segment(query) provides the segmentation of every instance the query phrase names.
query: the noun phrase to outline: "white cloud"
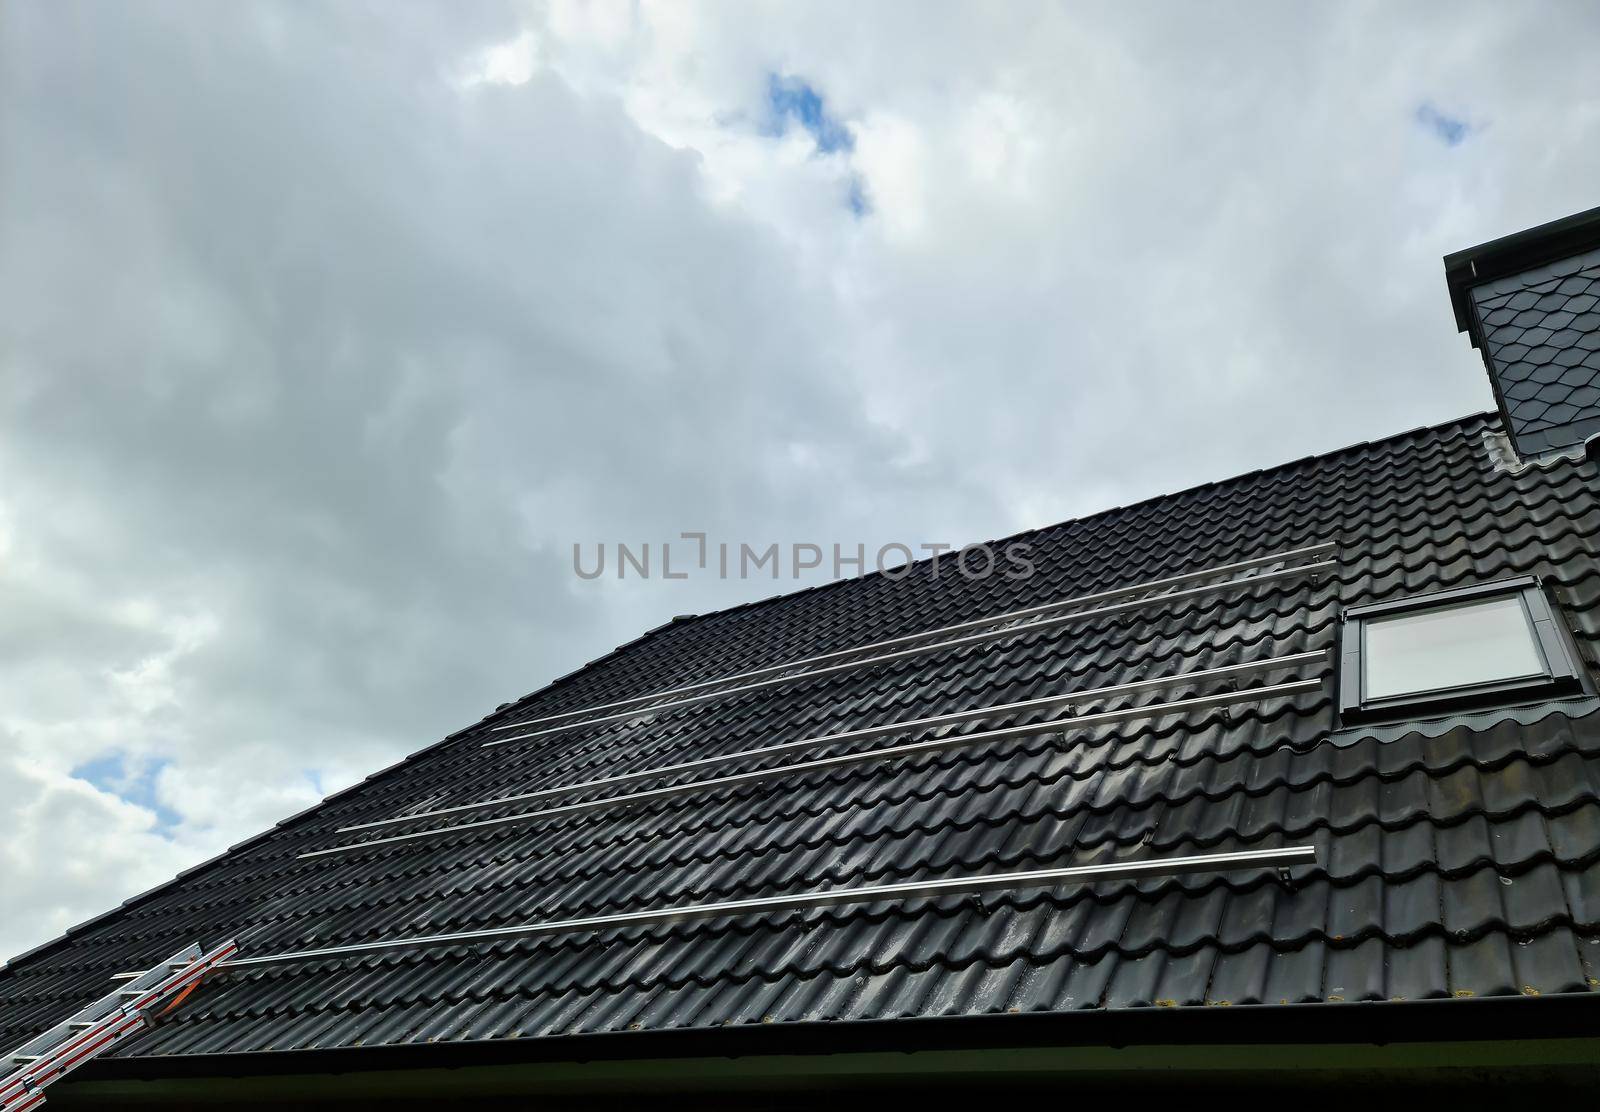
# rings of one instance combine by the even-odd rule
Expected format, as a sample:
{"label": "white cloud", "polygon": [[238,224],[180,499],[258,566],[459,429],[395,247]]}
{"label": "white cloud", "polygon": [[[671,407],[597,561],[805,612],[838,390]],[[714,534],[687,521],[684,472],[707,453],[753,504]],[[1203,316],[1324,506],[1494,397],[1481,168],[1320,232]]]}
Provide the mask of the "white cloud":
{"label": "white cloud", "polygon": [[526,29],[519,32],[514,38],[487,48],[479,54],[476,66],[471,68],[463,84],[468,87],[477,84],[524,85],[531,79],[539,62],[539,41],[532,31]]}
{"label": "white cloud", "polygon": [[[1453,331],[1438,258],[1443,252],[1588,206],[1600,169],[1596,17],[1565,6],[1166,7],[673,3],[409,6],[378,21],[346,6],[125,5],[76,19],[67,4],[6,7],[0,45],[0,477],[0,677],[9,914],[0,925],[0,951],[37,942],[669,617],[772,592],[773,583],[577,581],[569,569],[572,542],[663,540],[697,528],[737,541],[952,542],[989,537],[1487,406],[1477,359]],[[772,77],[805,82],[853,143],[825,153],[802,126],[771,133]],[[71,775],[116,753],[152,775],[141,805]],[[1425,103],[1474,125],[1453,147],[1417,121]]]}
{"label": "white cloud", "polygon": [[22,739],[9,738],[4,756],[0,756],[0,813],[6,814],[6,837],[0,840],[0,867],[7,879],[7,917],[0,930],[11,953],[53,935],[153,883],[199,861],[207,847],[193,842],[176,841],[155,832],[156,818],[152,812],[58,772],[44,762],[12,750]]}

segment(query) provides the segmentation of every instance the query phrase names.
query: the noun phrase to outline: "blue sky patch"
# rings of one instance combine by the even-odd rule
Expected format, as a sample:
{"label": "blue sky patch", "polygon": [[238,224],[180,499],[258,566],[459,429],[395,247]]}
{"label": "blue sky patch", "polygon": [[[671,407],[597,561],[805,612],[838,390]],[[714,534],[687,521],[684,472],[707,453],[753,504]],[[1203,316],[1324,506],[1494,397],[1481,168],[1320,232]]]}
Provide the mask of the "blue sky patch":
{"label": "blue sky patch", "polygon": [[156,781],[162,771],[172,763],[167,758],[130,763],[125,752],[118,750],[100,756],[73,769],[71,776],[155,814],[157,819],[157,831],[164,834],[169,832],[181,822],[181,816],[158,799]]}
{"label": "blue sky patch", "polygon": [[864,184],[859,176],[852,175],[849,181],[846,200],[846,204],[857,218],[866,217],[872,210],[870,200],[866,193]]}
{"label": "blue sky patch", "polygon": [[1461,118],[1449,115],[1441,110],[1431,102],[1423,102],[1416,110],[1415,117],[1418,123],[1449,147],[1458,146],[1477,130],[1475,126]]}
{"label": "blue sky patch", "polygon": [[853,148],[853,138],[847,129],[828,112],[824,99],[811,85],[801,78],[768,74],[766,134],[781,136],[794,124],[801,126],[813,137],[818,153],[850,152]]}

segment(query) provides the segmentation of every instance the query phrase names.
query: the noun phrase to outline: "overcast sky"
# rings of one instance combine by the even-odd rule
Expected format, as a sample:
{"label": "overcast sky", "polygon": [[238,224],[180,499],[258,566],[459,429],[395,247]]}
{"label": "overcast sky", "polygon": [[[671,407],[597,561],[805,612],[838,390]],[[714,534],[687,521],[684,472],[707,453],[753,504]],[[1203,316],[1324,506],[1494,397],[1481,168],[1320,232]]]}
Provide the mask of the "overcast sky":
{"label": "overcast sky", "polygon": [[577,577],[572,544],[661,541],[690,530],[735,543],[957,543],[993,537],[1489,407],[1482,366],[1452,324],[1441,254],[1600,203],[1600,9],[1584,4],[896,4],[102,3],[8,0],[0,20],[0,957],[42,941],[669,618],[774,593],[793,581]]}

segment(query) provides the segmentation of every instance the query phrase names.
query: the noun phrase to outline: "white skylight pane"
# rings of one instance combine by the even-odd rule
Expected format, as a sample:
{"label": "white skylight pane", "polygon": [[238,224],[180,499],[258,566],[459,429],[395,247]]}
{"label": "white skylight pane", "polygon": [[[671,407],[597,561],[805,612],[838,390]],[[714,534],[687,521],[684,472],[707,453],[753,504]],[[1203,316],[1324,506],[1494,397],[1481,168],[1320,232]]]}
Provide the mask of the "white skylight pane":
{"label": "white skylight pane", "polygon": [[1366,621],[1365,638],[1365,699],[1379,699],[1544,674],[1546,668],[1521,600],[1515,596],[1466,603]]}

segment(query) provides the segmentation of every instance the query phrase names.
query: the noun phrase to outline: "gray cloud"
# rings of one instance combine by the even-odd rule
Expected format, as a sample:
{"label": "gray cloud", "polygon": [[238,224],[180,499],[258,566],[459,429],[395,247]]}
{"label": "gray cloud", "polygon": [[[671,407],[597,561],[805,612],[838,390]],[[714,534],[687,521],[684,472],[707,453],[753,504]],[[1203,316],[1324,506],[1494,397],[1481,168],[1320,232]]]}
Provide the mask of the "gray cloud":
{"label": "gray cloud", "polygon": [[[22,3],[0,9],[0,610],[0,796],[9,897],[0,948],[10,952],[54,933],[667,618],[773,592],[781,583],[577,581],[568,568],[572,542],[665,540],[688,528],[750,542],[977,540],[1487,406],[1488,390],[1450,319],[1438,258],[1444,251],[1591,205],[1600,164],[1595,17],[1572,7],[1127,9],[965,6],[775,7],[758,19],[708,7],[289,6]],[[820,151],[808,132],[764,124],[773,74],[814,88],[851,139]],[[115,754],[155,772],[154,797],[178,822],[71,774]],[[1423,102],[1465,113],[1475,130],[1452,147],[1417,124]],[[856,181],[872,202],[863,219],[845,203]]]}

